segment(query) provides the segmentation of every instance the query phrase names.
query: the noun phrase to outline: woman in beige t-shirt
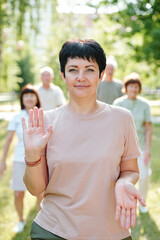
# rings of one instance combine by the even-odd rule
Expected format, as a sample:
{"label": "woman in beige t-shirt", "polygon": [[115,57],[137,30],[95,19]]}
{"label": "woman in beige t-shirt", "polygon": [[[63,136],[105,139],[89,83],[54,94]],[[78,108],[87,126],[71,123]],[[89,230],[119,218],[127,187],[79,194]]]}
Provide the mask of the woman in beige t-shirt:
{"label": "woman in beige t-shirt", "polygon": [[34,108],[34,111],[30,111],[29,117],[28,128],[26,127],[25,120],[22,119],[24,135],[26,169],[24,177],[24,181],[28,189],[34,196],[44,192],[44,197],[40,211],[32,224],[31,235],[32,239],[42,239],[49,240],[58,239],[81,240],[114,240],[131,239],[129,228],[134,227],[136,219],[136,211],[137,199],[145,206],[144,200],[134,185],[138,179],[138,174],[137,159],[140,155],[140,151],[133,120],[129,111],[121,108],[105,104],[96,100],[96,95],[98,84],[102,79],[106,63],[106,59],[104,51],[96,41],[87,39],[89,40],[80,40],[68,41],[63,45],[59,55],[62,78],[67,86],[69,94],[69,101],[66,105],[48,112],[43,116],[43,110]]}

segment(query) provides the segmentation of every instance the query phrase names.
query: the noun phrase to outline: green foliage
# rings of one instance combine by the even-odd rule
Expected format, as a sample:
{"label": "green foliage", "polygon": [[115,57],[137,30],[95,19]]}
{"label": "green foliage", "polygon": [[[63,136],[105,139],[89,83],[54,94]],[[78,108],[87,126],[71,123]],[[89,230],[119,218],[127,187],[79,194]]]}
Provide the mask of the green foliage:
{"label": "green foliage", "polygon": [[[14,73],[14,57],[12,57],[16,55],[12,47],[14,41],[14,48],[16,45],[16,41],[20,39],[25,39],[26,29],[26,21],[28,24],[30,29],[34,30],[34,32],[38,33],[38,25],[40,17],[39,12],[41,0],[34,0],[30,1],[22,0],[0,0],[0,77],[1,91],[8,91],[13,90],[13,85],[15,84]],[[6,53],[9,49],[10,55],[7,61]],[[7,50],[6,42],[9,42]],[[9,34],[10,32],[10,36],[8,36]],[[11,69],[11,74],[10,72]]]}
{"label": "green foliage", "polygon": [[[60,76],[58,57],[59,51],[62,45],[66,40],[76,38],[93,38],[101,43],[107,55],[114,55],[118,63],[118,68],[114,76],[122,80],[125,76],[131,72],[136,71],[141,75],[143,86],[154,88],[160,85],[160,46],[160,7],[159,0],[106,0],[100,1],[100,6],[94,1],[88,1],[90,6],[95,8],[96,14],[89,16],[82,14],[61,14],[56,12],[57,0],[50,0],[46,1],[36,0],[31,1],[21,0],[1,0],[0,4],[0,83],[1,87],[0,91],[9,91],[13,90],[13,86],[19,90],[23,84],[20,83],[23,78],[24,83],[28,82],[32,82],[32,75],[27,75],[24,64],[26,62],[31,65],[27,57],[22,59],[18,59],[18,67],[14,65],[17,58],[16,46],[16,42],[21,39],[25,42],[27,37],[27,41],[34,45],[37,56],[37,73],[40,67],[48,65],[54,69],[55,75],[54,83],[61,87],[67,96],[67,90]],[[46,13],[49,9],[49,13],[52,11],[50,30],[47,35],[47,44],[45,45],[36,42],[36,36],[40,39],[46,37],[41,35],[41,29],[40,20]],[[116,5],[121,7],[118,12],[111,14],[99,14],[98,11],[99,6],[111,7]],[[15,86],[16,79],[17,67],[19,71],[19,84]],[[8,36],[6,32],[7,28],[9,29]],[[23,73],[20,72],[23,67]],[[31,68],[28,69],[32,72]],[[23,77],[24,73],[26,77]]]}
{"label": "green foliage", "polygon": [[37,25],[35,24],[36,22],[38,27],[39,16],[40,2],[40,0],[34,0],[30,1],[22,0],[1,0],[0,3],[0,17],[1,15],[0,22],[0,32],[6,27],[14,26],[12,25],[14,24],[17,30],[17,37],[18,39],[22,39],[24,37],[24,33],[25,29],[24,27],[26,20],[26,14],[29,14],[30,18],[31,27],[34,26],[34,31],[35,29],[37,32],[38,28],[35,27]]}
{"label": "green foliage", "polygon": [[[6,51],[4,55],[3,53],[3,59],[1,69],[1,76],[0,80],[1,86],[0,92],[6,92],[11,89],[12,86],[9,86],[9,80],[10,72],[11,58],[10,58],[8,53]],[[10,82],[11,85],[14,82]]]}
{"label": "green foliage", "polygon": [[18,84],[18,89],[15,89],[19,91],[20,91],[23,86],[29,83],[34,84],[34,77],[35,79],[34,69],[33,58],[30,52],[28,51],[23,52],[25,53],[20,54],[19,60],[16,61],[18,66],[18,69],[19,73],[17,75],[18,79],[17,86]]}
{"label": "green foliage", "polygon": [[[158,0],[153,1],[143,0],[130,1],[126,0],[125,1],[117,0],[104,0],[100,2],[99,7],[109,7],[120,6],[119,11],[109,14],[97,14],[97,17],[94,26],[95,39],[100,42],[105,50],[107,56],[112,54],[116,59],[118,63],[118,68],[115,73],[115,77],[116,77],[122,80],[126,77],[125,76],[132,72],[138,72],[141,77],[143,85],[143,90],[146,87],[155,88],[160,86],[160,80],[159,76],[160,72],[160,36],[159,38],[160,30],[160,16],[159,11],[160,7],[157,6]],[[97,11],[97,6],[95,6],[95,7]]]}
{"label": "green foliage", "polygon": [[[124,38],[128,44],[134,50],[134,54],[136,61],[141,61],[145,60],[150,64],[154,62],[156,66],[160,66],[160,7],[159,0],[140,0],[132,1],[124,0],[123,3],[123,9],[115,13],[111,14],[110,17],[113,21],[119,23],[121,27],[117,30],[117,34]],[[102,1],[104,5],[112,3],[120,2],[122,1],[110,1]]]}

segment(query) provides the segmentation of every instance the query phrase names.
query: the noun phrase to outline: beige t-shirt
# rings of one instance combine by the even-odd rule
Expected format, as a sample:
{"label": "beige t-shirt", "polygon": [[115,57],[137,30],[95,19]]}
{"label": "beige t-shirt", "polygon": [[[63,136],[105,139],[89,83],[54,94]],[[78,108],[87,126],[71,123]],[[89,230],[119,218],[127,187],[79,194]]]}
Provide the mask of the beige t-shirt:
{"label": "beige t-shirt", "polygon": [[119,176],[120,170],[120,162],[130,160],[140,156],[140,151],[134,124],[132,117],[129,111],[122,108],[101,103],[101,109],[89,115],[80,115],[72,112],[66,105],[54,110],[45,113],[45,128],[51,123],[53,127],[53,134],[47,146],[47,150],[46,154],[49,172],[49,182],[45,192],[45,196],[42,203],[42,208],[36,217],[35,222],[45,229],[61,237],[71,240],[119,240],[129,236],[129,231],[121,228],[120,223],[115,221],[115,184]]}
{"label": "beige t-shirt", "polygon": [[40,98],[41,104],[41,106],[45,111],[53,109],[66,103],[66,101],[62,90],[57,86],[51,83],[49,88],[47,89],[46,89],[41,85],[37,86],[37,90]]}

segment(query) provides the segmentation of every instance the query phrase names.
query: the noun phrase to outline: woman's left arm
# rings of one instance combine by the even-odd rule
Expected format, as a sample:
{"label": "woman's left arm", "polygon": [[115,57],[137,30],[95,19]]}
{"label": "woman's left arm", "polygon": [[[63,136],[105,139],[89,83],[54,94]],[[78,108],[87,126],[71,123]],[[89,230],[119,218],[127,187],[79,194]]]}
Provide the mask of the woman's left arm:
{"label": "woman's left arm", "polygon": [[120,174],[119,178],[116,183],[115,190],[116,204],[116,208],[115,221],[119,221],[120,218],[121,227],[128,229],[135,226],[136,220],[136,216],[137,200],[137,198],[144,207],[145,205],[145,201],[138,190],[134,186],[138,180],[139,176],[139,173],[137,163],[137,159],[131,159],[133,160],[122,161],[120,165]]}
{"label": "woman's left arm", "polygon": [[145,125],[145,140],[146,146],[144,154],[145,154],[144,157],[144,162],[146,166],[149,162],[150,160],[150,153],[151,141],[152,131],[152,127],[151,122],[146,122],[144,123]]}

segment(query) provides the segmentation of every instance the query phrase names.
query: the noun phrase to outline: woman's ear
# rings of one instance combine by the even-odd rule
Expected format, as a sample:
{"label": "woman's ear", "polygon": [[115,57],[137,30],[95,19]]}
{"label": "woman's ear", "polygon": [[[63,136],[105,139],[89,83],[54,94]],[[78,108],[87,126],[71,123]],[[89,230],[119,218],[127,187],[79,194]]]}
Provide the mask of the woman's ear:
{"label": "woman's ear", "polygon": [[61,72],[61,76],[64,82],[65,84],[66,82],[66,80],[63,72]]}

